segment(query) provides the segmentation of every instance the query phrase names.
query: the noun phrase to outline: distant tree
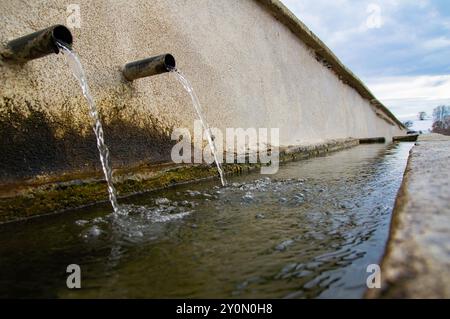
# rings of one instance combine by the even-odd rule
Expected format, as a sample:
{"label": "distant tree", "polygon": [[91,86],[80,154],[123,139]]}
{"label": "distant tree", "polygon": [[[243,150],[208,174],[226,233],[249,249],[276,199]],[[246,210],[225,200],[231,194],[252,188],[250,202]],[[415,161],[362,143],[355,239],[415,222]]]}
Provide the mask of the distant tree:
{"label": "distant tree", "polygon": [[419,112],[418,117],[420,121],[422,121],[426,120],[427,117],[427,113],[425,112]]}
{"label": "distant tree", "polygon": [[406,128],[410,128],[414,125],[413,121],[409,120],[407,121],[406,121],[403,123]]}
{"label": "distant tree", "polygon": [[450,136],[450,106],[446,106],[442,105],[443,106],[439,106],[433,110],[433,121],[432,132]]}
{"label": "distant tree", "polygon": [[433,123],[432,132],[435,133],[441,134],[445,135],[450,136],[450,116],[448,116],[442,121],[435,122]]}
{"label": "distant tree", "polygon": [[446,118],[444,117],[450,116],[450,106],[441,105],[441,106],[436,107],[433,111],[433,118],[434,122],[441,121],[442,121]]}

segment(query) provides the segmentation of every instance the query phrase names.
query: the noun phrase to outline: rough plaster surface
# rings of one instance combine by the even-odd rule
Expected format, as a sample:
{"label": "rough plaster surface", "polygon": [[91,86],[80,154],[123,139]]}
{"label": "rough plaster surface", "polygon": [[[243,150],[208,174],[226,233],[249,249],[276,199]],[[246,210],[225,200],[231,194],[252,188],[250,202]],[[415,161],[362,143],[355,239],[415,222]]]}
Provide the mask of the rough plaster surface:
{"label": "rough plaster surface", "polygon": [[368,297],[401,298],[450,298],[450,153],[450,137],[435,135],[420,138],[416,146],[412,149],[403,184],[399,194],[394,212],[393,221],[387,252],[382,265],[382,290],[373,290],[368,293]]}
{"label": "rough plaster surface", "polygon": [[[91,89],[105,123],[106,141],[110,148],[114,167],[125,167],[144,163],[169,160],[171,146],[170,137],[171,128],[177,126],[192,128],[195,117],[189,98],[174,77],[168,74],[127,83],[121,77],[120,68],[127,62],[168,52],[176,57],[178,66],[192,82],[202,103],[205,114],[212,127],[225,128],[273,127],[280,128],[281,145],[304,145],[321,143],[330,139],[384,137],[389,140],[393,135],[402,135],[401,128],[383,119],[383,115],[354,89],[340,80],[335,73],[316,60],[314,52],[288,28],[256,1],[230,0],[226,1],[204,0],[193,1],[157,0],[103,0],[95,1],[79,0],[81,11],[81,29],[73,29],[74,47],[84,64]],[[2,155],[0,178],[3,183],[46,174],[85,171],[100,168],[85,102],[61,55],[53,55],[27,63],[22,67],[0,64],[0,128]],[[2,23],[0,42],[4,44],[11,39],[58,23],[66,24],[66,6],[74,1],[52,0],[27,2],[13,0],[0,2],[0,15]]]}

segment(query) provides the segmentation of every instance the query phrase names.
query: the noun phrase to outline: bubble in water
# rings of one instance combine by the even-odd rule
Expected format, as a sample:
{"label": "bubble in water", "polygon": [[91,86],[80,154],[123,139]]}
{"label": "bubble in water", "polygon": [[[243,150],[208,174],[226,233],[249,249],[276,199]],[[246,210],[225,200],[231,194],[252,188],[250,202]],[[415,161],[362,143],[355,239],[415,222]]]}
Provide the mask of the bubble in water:
{"label": "bubble in water", "polygon": [[253,195],[251,193],[247,193],[242,197],[243,201],[248,203],[253,201],[254,199]]}
{"label": "bubble in water", "polygon": [[294,242],[294,241],[290,239],[291,240],[287,240],[283,242],[275,247],[275,250],[280,251],[284,251],[290,246],[295,243]]}
{"label": "bubble in water", "polygon": [[190,190],[186,191],[187,194],[192,197],[200,196],[202,194],[198,191],[195,191]]}
{"label": "bubble in water", "polygon": [[299,194],[301,195],[295,195],[293,198],[294,202],[299,203],[299,204],[304,203],[305,198],[303,197],[305,196],[301,196],[304,194]]}
{"label": "bubble in water", "polygon": [[167,205],[171,203],[171,201],[169,199],[165,198],[159,198],[155,200],[156,205]]}
{"label": "bubble in water", "polygon": [[84,232],[82,236],[85,238],[96,238],[102,234],[102,230],[97,226],[95,225],[91,227],[86,231]]}
{"label": "bubble in water", "polygon": [[103,219],[105,218],[99,217],[95,218],[91,221],[95,224],[104,223],[105,223],[107,222]]}
{"label": "bubble in water", "polygon": [[142,231],[136,230],[134,231],[133,231],[129,233],[129,237],[143,237],[144,235]]}
{"label": "bubble in water", "polygon": [[89,223],[89,221],[85,220],[78,220],[74,223],[79,226],[83,226]]}

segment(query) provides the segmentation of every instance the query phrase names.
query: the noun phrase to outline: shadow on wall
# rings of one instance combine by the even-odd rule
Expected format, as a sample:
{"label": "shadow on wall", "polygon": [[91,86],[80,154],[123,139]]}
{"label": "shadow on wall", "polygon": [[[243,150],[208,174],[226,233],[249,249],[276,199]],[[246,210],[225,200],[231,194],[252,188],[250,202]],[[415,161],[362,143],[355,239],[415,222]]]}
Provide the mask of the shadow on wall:
{"label": "shadow on wall", "polygon": [[[3,97],[1,103],[7,111],[0,116],[0,179],[3,184],[42,175],[68,173],[87,173],[100,172],[101,168],[94,134],[88,123],[86,129],[87,134],[83,134],[82,130],[73,125],[73,120],[68,113],[65,118],[53,119],[36,105],[32,107],[30,102],[25,101],[28,109],[27,114],[17,111],[13,104],[14,98]],[[125,166],[136,165],[169,161],[171,150],[175,142],[170,139],[170,129],[162,129],[157,119],[152,119],[149,114],[150,125],[145,128],[138,127],[129,122],[116,118],[111,122],[104,124],[106,142],[109,148],[114,168],[120,168]]]}

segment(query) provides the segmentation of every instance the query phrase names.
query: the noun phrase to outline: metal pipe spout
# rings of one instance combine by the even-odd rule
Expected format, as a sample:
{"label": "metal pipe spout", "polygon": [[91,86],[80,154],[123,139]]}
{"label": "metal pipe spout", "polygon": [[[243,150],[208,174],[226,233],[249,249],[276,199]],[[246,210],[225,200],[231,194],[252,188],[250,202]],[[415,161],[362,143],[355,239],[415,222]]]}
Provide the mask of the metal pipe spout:
{"label": "metal pipe spout", "polygon": [[152,76],[164,73],[169,72],[175,68],[176,64],[175,58],[170,54],[166,54],[158,56],[149,58],[146,59],[128,63],[124,66],[122,71],[124,76],[128,81],[132,81],[141,78],[145,77]]}
{"label": "metal pipe spout", "polygon": [[7,43],[5,48],[1,53],[2,60],[18,63],[25,63],[31,60],[40,58],[53,53],[59,54],[59,49],[56,42],[61,42],[70,47],[73,42],[73,38],[69,29],[62,25],[55,25],[50,27],[24,36],[13,40]]}

